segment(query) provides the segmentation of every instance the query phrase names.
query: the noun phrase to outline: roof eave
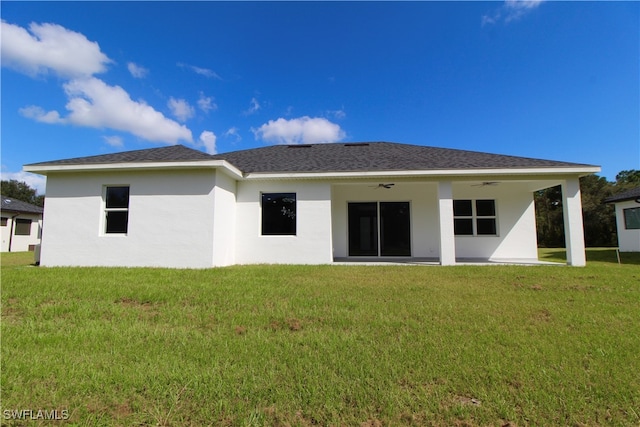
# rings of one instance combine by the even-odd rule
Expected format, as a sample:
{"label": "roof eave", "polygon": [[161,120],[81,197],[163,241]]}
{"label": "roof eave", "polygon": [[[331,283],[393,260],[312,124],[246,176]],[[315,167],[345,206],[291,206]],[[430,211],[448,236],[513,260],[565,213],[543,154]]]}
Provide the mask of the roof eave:
{"label": "roof eave", "polygon": [[24,171],[45,175],[52,173],[91,172],[125,171],[158,170],[195,169],[221,169],[231,176],[237,179],[241,179],[244,175],[241,171],[226,160],[203,160],[201,161],[152,162],[150,162],[85,164],[46,164],[42,165],[34,164],[24,166]]}
{"label": "roof eave", "polygon": [[404,177],[452,177],[493,176],[541,176],[545,177],[554,176],[575,176],[580,177],[600,172],[601,168],[597,166],[580,166],[571,167],[516,168],[505,168],[451,169],[425,170],[400,170],[378,171],[355,171],[333,172],[260,172],[248,173],[244,175],[245,179],[317,179],[340,178],[368,178],[391,177],[399,178]]}

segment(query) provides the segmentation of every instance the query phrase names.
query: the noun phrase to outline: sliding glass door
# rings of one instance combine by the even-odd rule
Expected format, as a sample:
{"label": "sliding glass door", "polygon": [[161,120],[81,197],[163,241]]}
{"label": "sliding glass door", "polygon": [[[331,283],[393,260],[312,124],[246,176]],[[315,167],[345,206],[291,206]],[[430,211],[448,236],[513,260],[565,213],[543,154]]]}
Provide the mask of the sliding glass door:
{"label": "sliding glass door", "polygon": [[410,202],[355,202],[348,204],[348,232],[349,256],[411,256],[410,229]]}

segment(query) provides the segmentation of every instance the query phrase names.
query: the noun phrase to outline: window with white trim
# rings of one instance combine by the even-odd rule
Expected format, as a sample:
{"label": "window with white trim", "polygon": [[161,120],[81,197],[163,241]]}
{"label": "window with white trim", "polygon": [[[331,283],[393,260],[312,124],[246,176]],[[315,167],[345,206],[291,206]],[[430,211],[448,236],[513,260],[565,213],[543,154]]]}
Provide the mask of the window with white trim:
{"label": "window with white trim", "polygon": [[626,208],[628,209],[623,209],[625,229],[640,229],[640,208]]}
{"label": "window with white trim", "polygon": [[479,199],[477,200],[453,200],[454,220],[454,234],[460,236],[497,236],[497,221],[495,200],[485,199]]}
{"label": "window with white trim", "polygon": [[105,189],[105,225],[104,232],[107,234],[126,234],[128,230],[129,198],[129,186],[107,186]]}
{"label": "window with white trim", "polygon": [[262,226],[261,235],[296,235],[296,193],[261,193],[262,217]]}

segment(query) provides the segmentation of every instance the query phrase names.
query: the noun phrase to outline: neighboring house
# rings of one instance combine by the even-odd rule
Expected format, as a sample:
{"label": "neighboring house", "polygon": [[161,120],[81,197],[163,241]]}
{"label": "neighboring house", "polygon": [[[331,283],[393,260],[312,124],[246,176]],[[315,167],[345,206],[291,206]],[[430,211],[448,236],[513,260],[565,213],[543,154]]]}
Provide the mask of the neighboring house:
{"label": "neighboring house", "polygon": [[69,265],[86,266],[154,266],[200,268],[257,263],[324,264],[347,260],[431,260],[447,266],[466,259],[532,263],[538,260],[533,192],[562,184],[568,265],[585,266],[585,257],[579,177],[600,171],[598,166],[384,142],[271,146],[210,156],[181,145],[25,165],[26,171],[47,175],[44,229],[41,264],[47,266]]}
{"label": "neighboring house", "polygon": [[618,243],[620,252],[640,252],[640,187],[637,187],[606,199],[605,203],[614,203],[616,216]]}
{"label": "neighboring house", "polygon": [[1,240],[1,252],[12,252],[33,251],[36,245],[40,244],[43,214],[43,208],[22,201],[7,197],[1,196],[0,216],[1,216],[0,230]]}

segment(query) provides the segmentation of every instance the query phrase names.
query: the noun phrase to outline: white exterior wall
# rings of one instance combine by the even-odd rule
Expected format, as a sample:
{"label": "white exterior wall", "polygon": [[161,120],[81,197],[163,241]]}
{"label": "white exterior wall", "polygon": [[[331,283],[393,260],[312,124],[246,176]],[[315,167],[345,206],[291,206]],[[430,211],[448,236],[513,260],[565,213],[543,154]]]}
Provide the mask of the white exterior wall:
{"label": "white exterior wall", "polygon": [[[215,170],[164,171],[49,174],[47,180],[41,261],[43,266],[133,266],[203,268],[212,266],[213,256],[213,231]],[[104,186],[130,185],[128,234],[124,235],[116,234],[104,234]]]}
{"label": "white exterior wall", "polygon": [[496,204],[498,236],[456,236],[456,258],[463,258],[529,260],[538,260],[534,200],[532,192],[528,190],[527,184],[515,182],[502,182],[494,186],[473,186],[468,183],[455,183],[453,193],[455,199],[494,199]]}
{"label": "white exterior wall", "polygon": [[[293,180],[289,181],[242,181],[237,183],[236,212],[236,264],[276,263],[283,264],[324,264],[332,262],[331,244],[331,185],[327,182]],[[261,236],[261,193],[290,192],[296,193],[296,236]]]}
{"label": "white exterior wall", "polygon": [[214,208],[213,215],[214,225],[213,236],[213,266],[226,266],[235,264],[236,238],[236,181],[220,171],[216,172],[215,187],[213,191],[214,197]]}
{"label": "white exterior wall", "polygon": [[377,188],[379,181],[355,184],[338,184],[333,187],[333,202],[332,209],[334,257],[348,257],[348,202],[410,202],[411,216],[411,252],[413,257],[439,257],[439,234],[437,200],[437,183],[402,183],[397,181],[391,189]]}
{"label": "white exterior wall", "polygon": [[639,208],[640,205],[633,200],[621,202],[615,204],[616,218],[617,228],[618,244],[620,252],[640,252],[640,230],[634,229],[629,230],[625,229],[624,215],[623,210],[630,208]]}
{"label": "white exterior wall", "polygon": [[[496,200],[498,236],[455,236],[455,258],[537,260],[537,242],[533,194],[528,188],[526,183],[515,183],[503,182],[496,186],[475,187],[470,183],[454,182],[452,186],[453,190],[453,199],[492,199]],[[440,240],[438,200],[438,182],[396,182],[391,189],[376,188],[377,182],[350,184],[338,184],[334,186],[332,212],[334,253],[334,257],[348,257],[347,207],[349,202],[367,202],[386,201],[411,202],[411,244],[413,257],[440,258]]]}
{"label": "white exterior wall", "polygon": [[[1,252],[8,252],[9,248],[13,252],[21,252],[28,251],[30,246],[40,244],[40,239],[42,227],[42,215],[26,213],[19,213],[7,211],[2,211],[2,217],[7,219],[7,225],[0,227],[1,248]],[[11,238],[11,232],[15,233],[15,228],[14,221],[17,219],[29,219],[32,221],[29,235],[13,235]],[[8,247],[11,242],[11,248]]]}

